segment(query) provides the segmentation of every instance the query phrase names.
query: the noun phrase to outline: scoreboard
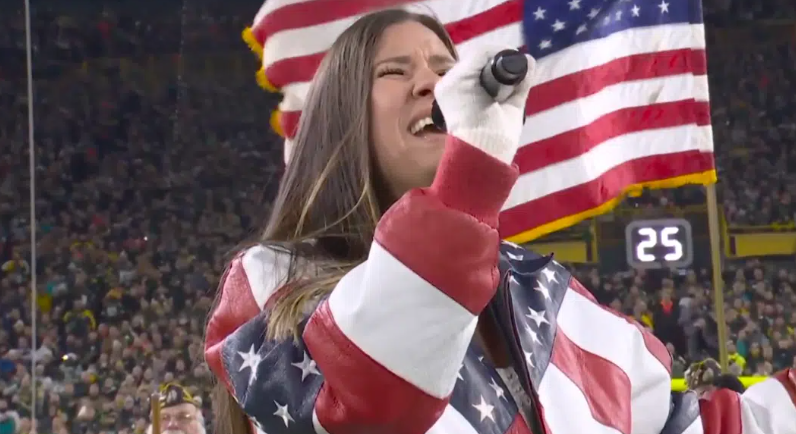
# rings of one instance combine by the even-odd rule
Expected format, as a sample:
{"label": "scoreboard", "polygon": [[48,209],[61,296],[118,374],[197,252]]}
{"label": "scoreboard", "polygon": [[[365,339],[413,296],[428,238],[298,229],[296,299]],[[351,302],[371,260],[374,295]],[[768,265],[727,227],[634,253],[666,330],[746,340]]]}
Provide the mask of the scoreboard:
{"label": "scoreboard", "polygon": [[693,242],[691,225],[686,219],[672,219],[639,220],[629,223],[626,227],[625,233],[626,255],[628,265],[635,268],[684,268],[690,266],[693,260]]}
{"label": "scoreboard", "polygon": [[629,267],[647,269],[698,267],[696,268],[710,268],[710,247],[707,212],[704,206],[680,209],[662,210],[626,210],[615,213],[606,218],[598,218],[596,225],[596,242],[601,266],[608,271],[620,271]]}

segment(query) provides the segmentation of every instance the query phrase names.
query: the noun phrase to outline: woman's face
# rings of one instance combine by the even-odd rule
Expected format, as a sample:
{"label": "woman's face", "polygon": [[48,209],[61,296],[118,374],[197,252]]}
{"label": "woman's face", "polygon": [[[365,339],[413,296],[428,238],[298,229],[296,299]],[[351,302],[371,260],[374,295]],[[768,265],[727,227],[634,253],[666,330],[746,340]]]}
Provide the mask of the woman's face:
{"label": "woman's face", "polygon": [[412,129],[418,122],[430,117],[434,87],[444,73],[451,68],[455,61],[443,42],[434,32],[418,22],[410,21],[391,26],[383,33],[374,58],[373,83],[371,107],[373,153],[380,172],[384,178],[394,200],[413,188],[429,186],[432,182],[444,148],[446,134],[436,131],[421,130],[412,134]]}

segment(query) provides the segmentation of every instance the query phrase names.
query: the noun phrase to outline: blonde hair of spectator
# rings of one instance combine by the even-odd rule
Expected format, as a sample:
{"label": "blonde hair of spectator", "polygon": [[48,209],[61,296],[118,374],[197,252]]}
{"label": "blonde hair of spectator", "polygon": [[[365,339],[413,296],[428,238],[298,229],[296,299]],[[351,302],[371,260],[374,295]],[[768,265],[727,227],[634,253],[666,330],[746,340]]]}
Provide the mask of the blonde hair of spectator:
{"label": "blonde hair of spectator", "polygon": [[[389,9],[363,16],[340,35],[325,56],[316,74],[306,100],[295,137],[293,154],[287,166],[268,222],[260,237],[260,243],[290,252],[292,259],[286,283],[269,309],[266,337],[272,340],[297,339],[300,332],[299,325],[313,305],[329,293],[348,271],[365,261],[375,234],[376,224],[390,203],[378,173],[374,170],[370,148],[370,96],[373,78],[373,59],[382,33],[390,26],[408,21],[418,22],[436,33],[455,57],[455,47],[442,24],[433,17],[400,9]],[[250,429],[248,418],[223,384],[218,383],[214,391],[213,402],[215,418],[214,432],[230,434],[246,434]],[[256,53],[261,49],[254,41],[251,31],[244,31],[244,38]]]}

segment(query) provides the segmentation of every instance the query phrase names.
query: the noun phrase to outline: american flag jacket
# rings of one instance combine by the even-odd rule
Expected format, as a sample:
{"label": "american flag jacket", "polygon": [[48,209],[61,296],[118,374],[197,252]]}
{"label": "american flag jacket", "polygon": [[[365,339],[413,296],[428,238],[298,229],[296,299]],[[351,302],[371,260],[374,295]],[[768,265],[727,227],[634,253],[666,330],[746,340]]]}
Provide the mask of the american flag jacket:
{"label": "american flag jacket", "polygon": [[[699,400],[693,393],[676,394],[670,391],[671,359],[663,344],[641,326],[599,305],[586,289],[554,260],[500,241],[497,225],[499,212],[517,176],[517,170],[456,139],[450,138],[433,186],[409,192],[382,216],[367,260],[344,277],[329,296],[308,312],[299,341],[271,341],[264,339],[269,302],[285,281],[290,255],[261,245],[248,249],[233,260],[222,281],[220,299],[208,323],[205,353],[210,369],[224,383],[251,420],[251,433],[386,434],[581,434],[796,434],[796,372],[788,369],[740,394],[723,389]],[[478,315],[490,309],[510,350],[514,367],[536,410],[526,423],[504,382],[473,342]]]}

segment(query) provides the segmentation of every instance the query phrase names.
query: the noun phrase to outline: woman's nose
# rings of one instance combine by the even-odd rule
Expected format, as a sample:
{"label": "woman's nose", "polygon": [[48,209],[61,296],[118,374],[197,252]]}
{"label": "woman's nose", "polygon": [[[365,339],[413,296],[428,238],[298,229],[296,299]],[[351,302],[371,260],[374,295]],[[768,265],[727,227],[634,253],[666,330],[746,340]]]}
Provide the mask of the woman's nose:
{"label": "woman's nose", "polygon": [[437,82],[441,79],[441,76],[429,68],[423,68],[416,71],[415,80],[413,91],[413,96],[420,98],[432,95]]}

